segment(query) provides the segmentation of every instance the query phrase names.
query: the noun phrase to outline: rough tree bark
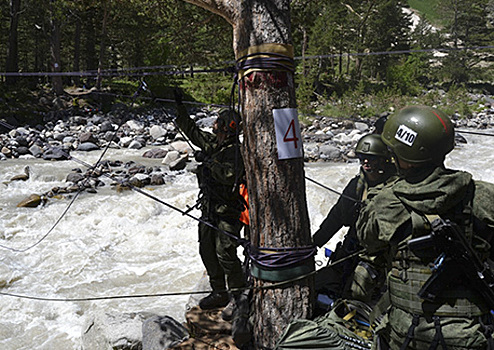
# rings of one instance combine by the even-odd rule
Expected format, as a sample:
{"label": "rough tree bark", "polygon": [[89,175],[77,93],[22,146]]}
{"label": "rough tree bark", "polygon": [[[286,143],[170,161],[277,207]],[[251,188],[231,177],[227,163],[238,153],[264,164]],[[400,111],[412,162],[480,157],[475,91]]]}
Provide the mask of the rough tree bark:
{"label": "rough tree bark", "polygon": [[[283,71],[264,71],[249,73],[240,83],[244,136],[244,150],[243,154],[246,168],[250,207],[251,240],[254,245],[265,247],[297,247],[309,245],[311,241],[305,191],[305,183],[303,159],[278,160],[273,114],[273,109],[296,107],[294,78],[292,73]],[[224,17],[233,26],[234,40],[234,49],[237,60],[244,49],[266,43],[291,44],[290,9],[290,0],[255,1],[251,0],[185,0]],[[273,348],[277,339],[290,321],[296,318],[308,318],[312,312],[313,296],[311,285],[312,281],[306,279],[286,287],[254,291],[252,305],[255,314],[253,335],[256,348]],[[271,283],[256,279],[255,286],[265,286]]]}
{"label": "rough tree bark", "polygon": [[101,88],[102,78],[102,70],[104,66],[105,60],[106,43],[107,31],[107,27],[110,14],[111,1],[105,1],[103,4],[103,10],[102,29],[100,45],[99,60],[98,67],[98,71],[96,83],[96,87],[98,90]]}
{"label": "rough tree bark", "polygon": [[[61,73],[61,51],[60,47],[61,43],[61,35],[59,14],[57,10],[55,0],[50,0],[50,23],[51,29],[50,44],[52,63],[52,73]],[[57,95],[63,95],[63,88],[62,77],[56,75],[52,77],[52,81],[53,89]]]}
{"label": "rough tree bark", "polygon": [[[11,72],[18,73],[18,29],[20,10],[21,4],[21,0],[10,0],[10,20],[9,39],[7,56],[6,65],[6,72]],[[12,85],[16,83],[17,77],[13,76],[9,76],[6,78],[6,82],[8,85]]]}

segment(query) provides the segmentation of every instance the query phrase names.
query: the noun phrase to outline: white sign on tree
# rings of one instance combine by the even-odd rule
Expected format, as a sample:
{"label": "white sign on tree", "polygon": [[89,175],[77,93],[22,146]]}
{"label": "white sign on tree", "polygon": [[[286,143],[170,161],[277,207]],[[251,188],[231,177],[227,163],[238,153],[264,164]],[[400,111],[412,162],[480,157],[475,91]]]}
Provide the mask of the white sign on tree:
{"label": "white sign on tree", "polygon": [[287,159],[303,157],[303,147],[297,111],[295,108],[285,108],[281,109],[274,109],[273,113],[278,153],[278,159]]}

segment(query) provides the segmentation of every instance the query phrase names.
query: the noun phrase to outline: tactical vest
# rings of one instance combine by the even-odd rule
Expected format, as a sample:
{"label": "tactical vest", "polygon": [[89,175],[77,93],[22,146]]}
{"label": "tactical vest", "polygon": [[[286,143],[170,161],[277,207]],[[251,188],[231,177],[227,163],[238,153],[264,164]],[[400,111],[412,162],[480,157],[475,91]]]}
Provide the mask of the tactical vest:
{"label": "tactical vest", "polygon": [[[407,241],[411,238],[424,236],[431,233],[431,223],[438,215],[427,215],[411,210],[411,234],[399,244],[397,253],[394,258],[389,276],[388,283],[390,301],[392,305],[415,315],[436,316],[459,316],[470,317],[483,315],[488,313],[489,309],[478,292],[468,287],[464,280],[457,274],[448,277],[447,286],[440,291],[434,302],[422,300],[417,294],[424,284],[433,273],[432,269],[437,255],[417,257],[408,246]],[[462,229],[470,244],[474,246],[477,252],[480,252],[482,261],[487,258],[490,246],[487,242],[473,232],[472,213],[471,205],[473,197],[473,189],[467,195],[463,201],[453,211],[449,218],[458,224]]]}

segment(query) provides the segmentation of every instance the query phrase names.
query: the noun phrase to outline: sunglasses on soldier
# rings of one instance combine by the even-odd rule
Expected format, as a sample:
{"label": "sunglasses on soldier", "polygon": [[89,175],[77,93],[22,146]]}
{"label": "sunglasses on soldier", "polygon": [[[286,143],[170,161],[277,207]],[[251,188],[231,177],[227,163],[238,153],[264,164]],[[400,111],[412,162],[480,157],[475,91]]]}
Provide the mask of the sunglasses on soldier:
{"label": "sunglasses on soldier", "polygon": [[364,154],[358,154],[357,156],[360,161],[363,162],[364,160],[368,160],[370,162],[377,161],[380,157],[376,155]]}

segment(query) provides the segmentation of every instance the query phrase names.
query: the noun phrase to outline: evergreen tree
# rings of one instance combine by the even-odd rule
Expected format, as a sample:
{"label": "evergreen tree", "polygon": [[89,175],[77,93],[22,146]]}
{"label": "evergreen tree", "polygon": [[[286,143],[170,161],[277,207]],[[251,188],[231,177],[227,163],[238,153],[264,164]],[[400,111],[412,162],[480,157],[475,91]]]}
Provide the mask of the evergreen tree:
{"label": "evergreen tree", "polygon": [[486,57],[489,51],[477,50],[465,50],[465,48],[492,45],[494,42],[494,32],[488,18],[489,0],[446,0],[442,2],[441,10],[443,11],[447,25],[444,31],[445,45],[451,46],[454,50],[450,52],[444,61],[443,71],[444,77],[454,83],[461,83],[482,75],[479,65]]}

